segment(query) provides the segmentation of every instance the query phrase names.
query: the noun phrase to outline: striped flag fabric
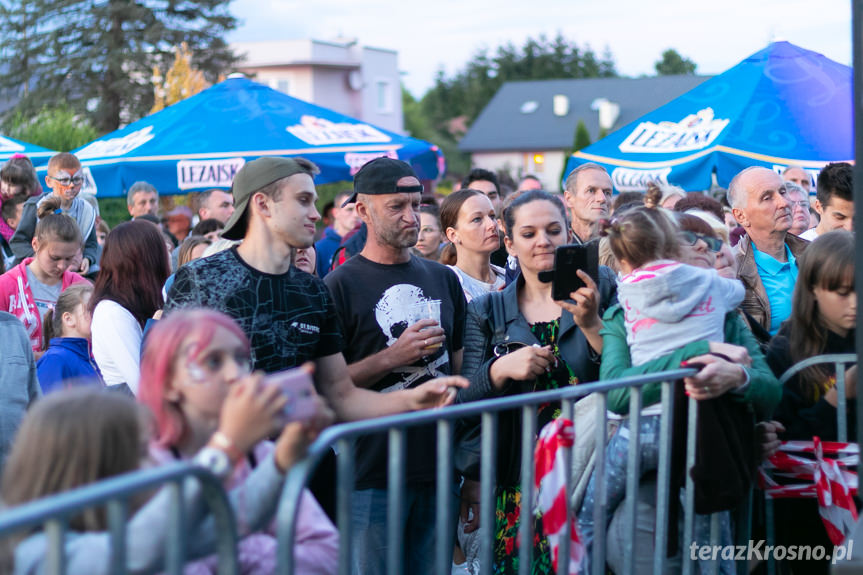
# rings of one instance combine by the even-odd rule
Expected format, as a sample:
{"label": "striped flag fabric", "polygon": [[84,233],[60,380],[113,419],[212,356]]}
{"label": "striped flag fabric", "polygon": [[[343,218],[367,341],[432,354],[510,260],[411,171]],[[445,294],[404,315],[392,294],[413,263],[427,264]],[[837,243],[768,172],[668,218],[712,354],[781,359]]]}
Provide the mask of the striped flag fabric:
{"label": "striped flag fabric", "polygon": [[[835,545],[841,545],[854,529],[858,516],[853,497],[858,491],[858,475],[846,468],[859,465],[859,445],[850,443],[822,442],[815,436],[812,441],[795,441],[783,442],[778,451],[769,458],[759,470],[760,484],[767,497],[772,499],[795,498],[816,498],[819,505],[819,512],[829,537]],[[780,477],[799,480],[794,484],[780,484],[772,477]],[[814,455],[814,459],[793,454],[795,453]]]}
{"label": "striped flag fabric", "polygon": [[837,461],[824,458],[820,439],[816,436],[814,440],[817,465],[814,476],[820,515],[830,538],[834,545],[841,545],[853,531],[857,520],[857,511],[849,486],[845,480],[845,476]]}
{"label": "striped flag fabric", "polygon": [[551,550],[554,569],[557,571],[560,543],[563,537],[570,537],[569,573],[577,574],[584,557],[584,548],[577,531],[574,513],[570,512],[567,505],[569,499],[566,489],[566,480],[567,468],[564,452],[574,444],[574,425],[570,419],[558,418],[545,425],[540,434],[535,450],[535,465],[534,482],[536,497],[536,511],[542,513],[542,525]]}

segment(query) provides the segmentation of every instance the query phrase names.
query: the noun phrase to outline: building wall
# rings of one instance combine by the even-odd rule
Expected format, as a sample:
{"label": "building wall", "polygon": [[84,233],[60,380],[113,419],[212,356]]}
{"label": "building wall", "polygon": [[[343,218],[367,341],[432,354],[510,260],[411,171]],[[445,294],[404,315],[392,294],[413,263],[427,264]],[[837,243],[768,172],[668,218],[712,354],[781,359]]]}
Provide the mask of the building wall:
{"label": "building wall", "polygon": [[[292,40],[294,41],[238,43],[232,46],[238,54],[246,56],[245,63],[239,66],[240,71],[254,77],[259,82],[298,98],[336,111],[400,134],[404,133],[400,80],[396,51],[359,46],[355,43],[343,44],[310,40]],[[353,74],[353,88],[350,80]]]}
{"label": "building wall", "polygon": [[311,102],[314,101],[314,92],[313,75],[311,67],[269,67],[265,68],[253,67],[243,67],[242,71],[252,79],[296,98]]}
{"label": "building wall", "polygon": [[564,152],[557,150],[522,152],[518,151],[502,152],[476,152],[472,154],[472,166],[493,171],[506,170],[516,181],[526,174],[532,174],[538,177],[547,191],[556,192],[561,192],[561,184],[560,179],[567,157]]}
{"label": "building wall", "polygon": [[401,96],[400,76],[398,70],[397,53],[390,51],[366,47],[362,49],[362,58],[361,71],[363,83],[362,98],[362,118],[367,122],[400,134],[404,134],[403,114]]}
{"label": "building wall", "polygon": [[363,115],[361,92],[352,90],[348,83],[349,70],[341,69],[317,68],[313,74],[313,96],[312,101],[317,105],[322,106],[352,117],[368,121]]}

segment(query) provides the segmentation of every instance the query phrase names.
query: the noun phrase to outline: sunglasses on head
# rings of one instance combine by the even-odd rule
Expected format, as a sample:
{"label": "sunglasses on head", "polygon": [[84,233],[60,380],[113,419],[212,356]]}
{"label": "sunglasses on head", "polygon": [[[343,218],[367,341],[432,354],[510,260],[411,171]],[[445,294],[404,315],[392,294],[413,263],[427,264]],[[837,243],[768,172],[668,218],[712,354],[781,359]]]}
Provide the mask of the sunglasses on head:
{"label": "sunglasses on head", "polygon": [[710,251],[717,252],[721,250],[722,244],[722,240],[717,238],[689,231],[682,231],[681,236],[684,242],[688,245],[694,246],[698,240],[702,240],[707,246]]}

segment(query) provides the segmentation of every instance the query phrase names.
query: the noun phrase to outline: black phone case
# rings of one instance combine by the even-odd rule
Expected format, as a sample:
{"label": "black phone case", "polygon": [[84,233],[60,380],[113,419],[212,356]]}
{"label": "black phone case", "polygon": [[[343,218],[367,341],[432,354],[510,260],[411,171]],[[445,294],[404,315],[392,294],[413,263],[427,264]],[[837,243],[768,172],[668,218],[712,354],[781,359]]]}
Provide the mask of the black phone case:
{"label": "black phone case", "polygon": [[572,244],[558,247],[555,252],[555,259],[554,274],[552,282],[552,296],[554,300],[565,300],[570,299],[570,293],[577,290],[585,285],[575,272],[580,269],[584,271],[598,284],[598,246],[595,242],[584,245]]}

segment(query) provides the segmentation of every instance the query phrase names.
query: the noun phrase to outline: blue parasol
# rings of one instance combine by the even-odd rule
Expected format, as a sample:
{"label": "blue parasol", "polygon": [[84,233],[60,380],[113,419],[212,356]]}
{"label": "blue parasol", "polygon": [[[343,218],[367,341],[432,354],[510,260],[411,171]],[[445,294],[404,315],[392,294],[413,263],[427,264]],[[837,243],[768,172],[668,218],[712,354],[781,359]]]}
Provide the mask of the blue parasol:
{"label": "blue parasol", "polygon": [[302,156],[316,163],[322,172],[315,179],[318,184],[339,181],[349,181],[364,163],[378,156],[388,156],[410,162],[422,181],[435,179],[444,169],[443,156],[435,145],[385,130],[292,97],[245,78],[229,78],[198,94],[109,134],[73,152],[82,162],[89,179],[84,189],[103,197],[123,196],[130,185],[139,180],[149,181],[163,194],[179,194],[212,188],[229,188],[237,171],[247,162],[263,156]]}
{"label": "blue parasol", "polygon": [[595,162],[607,168],[618,190],[644,189],[650,180],[680,185],[689,191],[710,189],[714,171],[719,185],[727,187],[732,177],[745,167],[758,165],[779,171],[790,165],[802,166],[815,179],[821,167],[830,162],[854,162],[852,99],[852,69],[816,53],[785,42],[775,42],[723,73],[573,155],[568,161],[566,173],[584,163]]}

